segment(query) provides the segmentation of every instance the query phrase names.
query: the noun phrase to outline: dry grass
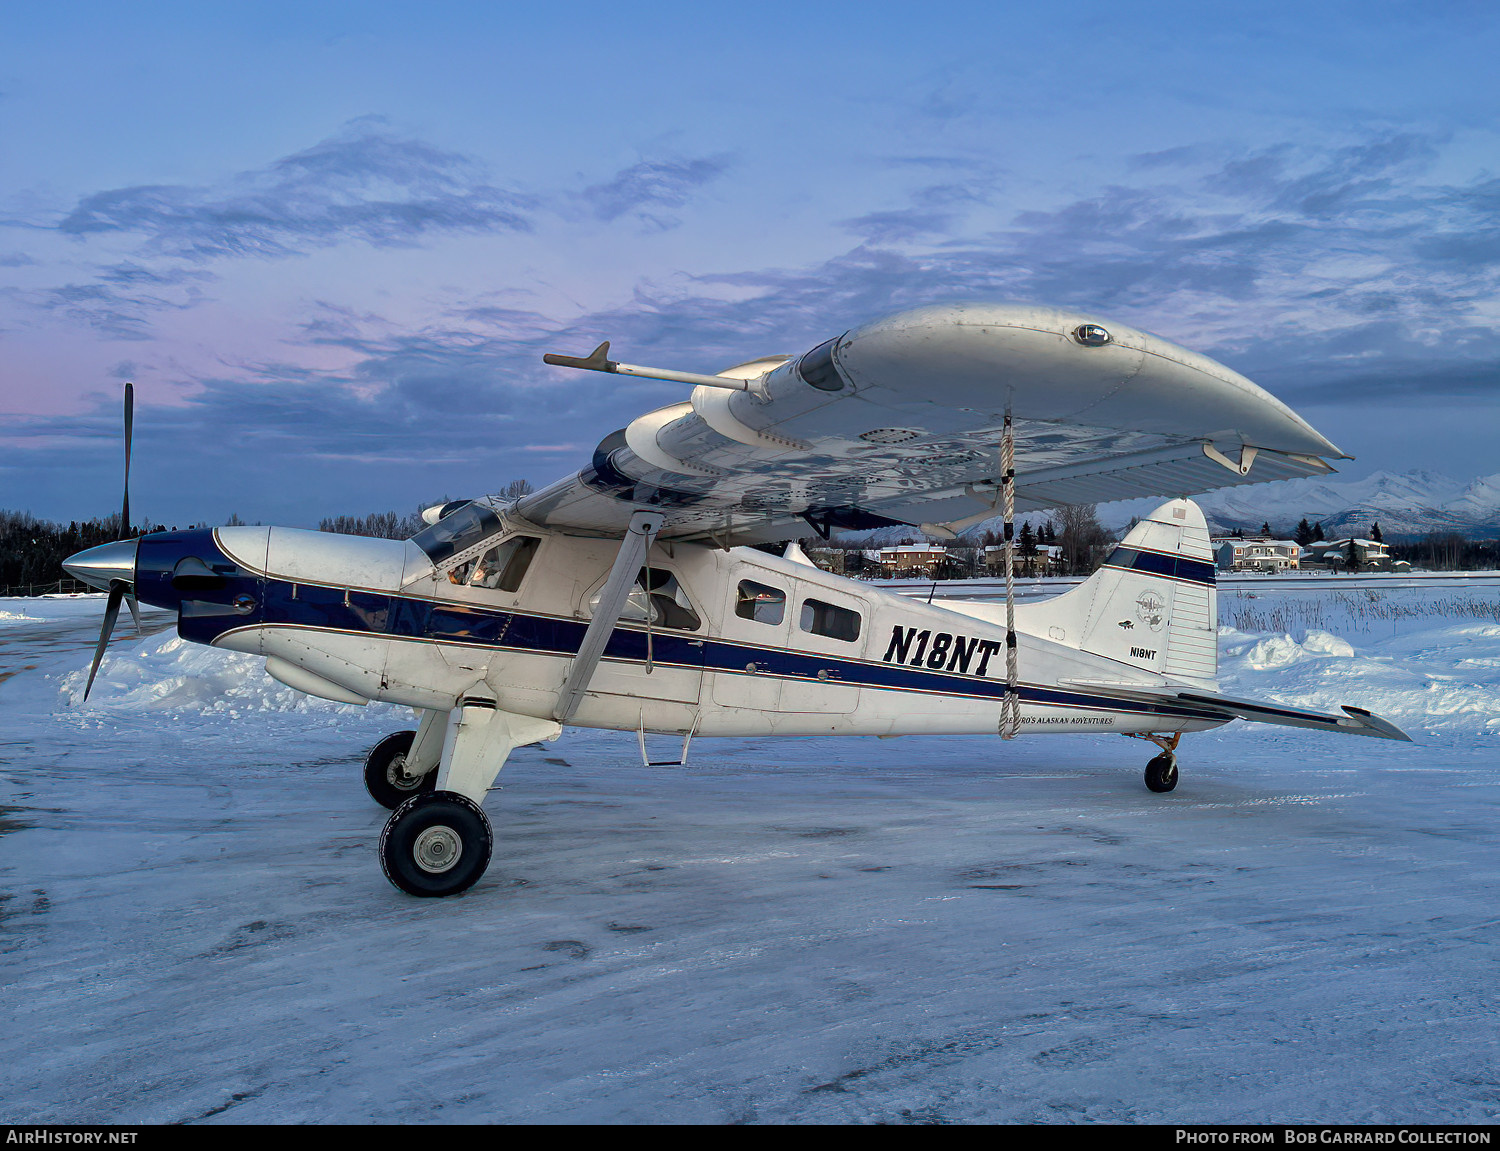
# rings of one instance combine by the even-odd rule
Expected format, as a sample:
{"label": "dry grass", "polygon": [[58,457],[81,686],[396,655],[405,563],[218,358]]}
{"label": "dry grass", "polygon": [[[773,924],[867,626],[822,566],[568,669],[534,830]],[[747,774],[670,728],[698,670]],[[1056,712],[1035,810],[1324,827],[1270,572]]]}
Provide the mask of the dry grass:
{"label": "dry grass", "polygon": [[1239,591],[1220,596],[1220,622],[1244,632],[1296,633],[1311,630],[1330,630],[1328,616],[1333,615],[1341,626],[1349,626],[1356,630],[1367,631],[1376,623],[1418,618],[1479,619],[1500,622],[1500,600],[1447,597],[1393,600],[1381,591],[1363,589],[1354,591],[1338,591],[1329,596],[1287,598],[1276,604],[1264,605],[1251,602],[1259,598],[1256,594]]}

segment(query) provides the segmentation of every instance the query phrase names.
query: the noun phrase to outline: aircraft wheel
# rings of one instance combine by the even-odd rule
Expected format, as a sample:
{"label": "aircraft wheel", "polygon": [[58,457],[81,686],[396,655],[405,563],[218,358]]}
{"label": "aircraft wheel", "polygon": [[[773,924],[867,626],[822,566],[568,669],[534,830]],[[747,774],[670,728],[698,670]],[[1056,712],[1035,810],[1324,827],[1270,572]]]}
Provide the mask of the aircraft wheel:
{"label": "aircraft wheel", "polygon": [[380,857],[385,876],[400,890],[418,897],[439,897],[461,893],[478,880],[486,869],[492,852],[492,834],[488,820],[479,806],[460,794],[444,791],[414,796],[401,805],[390,817],[380,837]]}
{"label": "aircraft wheel", "polygon": [[417,734],[413,731],[401,731],[388,736],[378,743],[368,754],[364,768],[364,780],[368,793],[379,804],[393,810],[415,795],[431,792],[435,786],[437,771],[433,770],[420,776],[407,775],[405,771],[406,757]]}
{"label": "aircraft wheel", "polygon": [[1163,793],[1172,791],[1178,783],[1178,768],[1175,755],[1170,752],[1163,752],[1148,763],[1145,772],[1145,784],[1151,792]]}

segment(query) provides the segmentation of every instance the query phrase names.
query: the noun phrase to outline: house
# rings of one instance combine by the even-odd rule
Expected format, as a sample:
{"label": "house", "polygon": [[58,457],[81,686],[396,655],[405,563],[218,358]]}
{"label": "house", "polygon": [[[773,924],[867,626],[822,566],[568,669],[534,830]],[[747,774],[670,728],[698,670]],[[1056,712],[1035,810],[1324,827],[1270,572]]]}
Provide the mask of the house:
{"label": "house", "polygon": [[1253,537],[1214,537],[1211,541],[1218,571],[1243,571],[1276,572],[1296,569],[1300,566],[1302,549],[1296,541],[1257,536]]}
{"label": "house", "polygon": [[[1065,565],[1062,546],[1053,544],[1035,544],[1036,554],[1030,558],[1021,556],[1018,549],[1015,558],[1015,571],[1021,574],[1048,575],[1063,572]],[[1004,545],[985,546],[984,553],[984,564],[991,573],[1002,573],[1004,569]]]}
{"label": "house", "polygon": [[914,576],[929,575],[946,560],[947,550],[943,545],[927,543],[879,548],[877,562],[888,574],[895,576],[909,575]]}
{"label": "house", "polygon": [[[1397,569],[1386,545],[1382,542],[1358,538],[1313,542],[1301,553],[1301,565],[1305,568],[1314,568],[1335,571],[1391,571]],[[1409,570],[1409,565],[1402,562],[1402,570]],[[1351,543],[1353,547],[1353,561],[1351,565]]]}

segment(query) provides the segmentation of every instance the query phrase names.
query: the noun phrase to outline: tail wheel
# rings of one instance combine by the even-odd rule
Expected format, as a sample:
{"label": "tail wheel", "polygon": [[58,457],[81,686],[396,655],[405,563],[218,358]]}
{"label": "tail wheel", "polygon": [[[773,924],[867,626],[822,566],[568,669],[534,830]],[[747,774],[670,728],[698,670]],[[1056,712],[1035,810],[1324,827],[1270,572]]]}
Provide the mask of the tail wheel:
{"label": "tail wheel", "polygon": [[376,802],[393,811],[415,795],[431,792],[435,785],[437,773],[433,770],[421,775],[407,774],[406,769],[407,758],[416,734],[414,731],[401,731],[386,737],[371,750],[367,757],[364,768],[364,780],[367,791]]}
{"label": "tail wheel", "polygon": [[1160,793],[1170,792],[1176,787],[1178,780],[1178,768],[1175,755],[1169,751],[1165,751],[1149,762],[1145,770],[1145,783],[1150,791]]}
{"label": "tail wheel", "polygon": [[465,891],[485,873],[493,850],[490,824],[478,804],[454,792],[434,792],[410,798],[393,813],[382,832],[379,849],[383,871],[394,887],[418,897],[442,897]]}

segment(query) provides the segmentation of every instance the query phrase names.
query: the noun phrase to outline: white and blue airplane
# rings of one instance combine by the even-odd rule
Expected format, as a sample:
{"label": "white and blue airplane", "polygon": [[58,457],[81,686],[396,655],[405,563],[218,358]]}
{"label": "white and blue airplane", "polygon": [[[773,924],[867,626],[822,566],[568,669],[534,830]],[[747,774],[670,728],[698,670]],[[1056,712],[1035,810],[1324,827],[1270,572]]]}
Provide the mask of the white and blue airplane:
{"label": "white and blue airplane", "polygon": [[[639,367],[609,360],[607,342],[588,357],[546,356],[551,364],[695,384],[688,400],[649,412],[603,440],[580,472],[517,500],[492,496],[429,509],[426,529],[404,542],[262,526],[158,532],[93,548],[67,560],[69,573],[110,593],[90,685],[123,600],[176,610],[182,638],[263,657],[273,678],[314,696],[356,704],[379,700],[418,709],[417,729],[390,735],[368,755],[364,780],[372,797],[393,811],[379,841],[384,874],[408,894],[439,897],[467,890],[487,869],[493,834],[481,806],[511,751],[576,725],[638,732],[682,736],[684,761],[694,736],[1112,733],[1148,738],[1162,749],[1146,768],[1146,786],[1161,793],[1176,786],[1179,738],[1238,719],[1403,740],[1396,726],[1353,705],[1332,716],[1218,693],[1215,570],[1203,514],[1187,496],[1228,485],[1327,474],[1340,451],[1280,401],[1225,366],[1141,331],[1059,308],[971,302],[924,307],[876,320],[796,356],[766,356],[711,375]],[[946,538],[984,520],[1023,511],[1146,496],[1166,497],[1081,585],[1042,603],[1001,603],[922,602],[818,570],[792,541],[782,557],[746,545],[905,523]]]}

